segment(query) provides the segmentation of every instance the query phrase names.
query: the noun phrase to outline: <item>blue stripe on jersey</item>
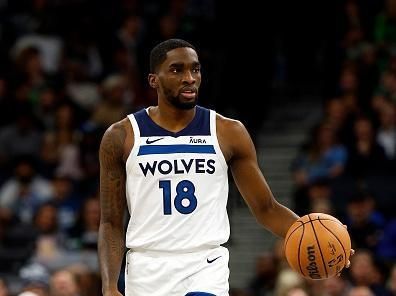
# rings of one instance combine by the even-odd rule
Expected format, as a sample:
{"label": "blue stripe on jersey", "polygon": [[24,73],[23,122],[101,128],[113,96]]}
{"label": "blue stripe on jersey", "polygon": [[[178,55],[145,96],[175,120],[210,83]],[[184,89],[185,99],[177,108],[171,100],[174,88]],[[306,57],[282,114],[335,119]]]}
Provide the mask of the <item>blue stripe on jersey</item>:
{"label": "blue stripe on jersey", "polygon": [[143,145],[139,147],[139,150],[138,155],[162,154],[183,153],[198,153],[211,154],[215,154],[215,150],[213,146],[214,145],[196,145],[180,144],[178,145]]}
{"label": "blue stripe on jersey", "polygon": [[170,136],[174,137],[185,136],[210,135],[210,110],[200,106],[196,106],[196,112],[194,117],[192,121],[183,129],[175,133],[167,130],[156,124],[150,117],[147,113],[146,109],[143,109],[135,113],[134,114],[136,120],[139,127],[141,137],[162,136]]}
{"label": "blue stripe on jersey", "polygon": [[185,295],[186,296],[216,296],[215,294],[204,292],[190,292]]}

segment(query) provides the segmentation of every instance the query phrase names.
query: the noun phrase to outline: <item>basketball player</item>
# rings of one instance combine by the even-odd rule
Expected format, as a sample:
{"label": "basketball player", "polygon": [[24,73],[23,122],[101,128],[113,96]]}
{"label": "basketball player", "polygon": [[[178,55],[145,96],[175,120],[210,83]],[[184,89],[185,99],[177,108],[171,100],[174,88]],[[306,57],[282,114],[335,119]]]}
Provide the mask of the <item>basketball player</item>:
{"label": "basketball player", "polygon": [[[226,208],[228,193],[227,169],[230,168],[237,186],[258,222],[277,236],[284,237],[288,229],[298,216],[275,200],[258,166],[255,149],[247,130],[241,122],[227,118],[213,111],[197,105],[201,76],[201,67],[196,50],[190,43],[179,39],[170,39],[159,44],[151,50],[148,83],[157,91],[158,105],[141,110],[114,124],[104,133],[100,148],[100,183],[101,215],[99,249],[103,296],[122,295],[116,289],[125,246],[129,249],[126,256],[125,281],[125,295],[130,296],[169,296],[228,295],[229,286],[228,251],[221,245],[228,241],[230,231]],[[127,206],[131,216],[124,241],[124,213]]]}

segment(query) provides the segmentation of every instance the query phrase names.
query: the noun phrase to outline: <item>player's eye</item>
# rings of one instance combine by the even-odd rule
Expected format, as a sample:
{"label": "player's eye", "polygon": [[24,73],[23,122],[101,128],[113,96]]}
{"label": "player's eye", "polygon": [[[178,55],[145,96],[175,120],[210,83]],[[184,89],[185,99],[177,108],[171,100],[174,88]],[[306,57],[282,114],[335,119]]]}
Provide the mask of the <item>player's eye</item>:
{"label": "player's eye", "polygon": [[173,65],[169,68],[171,73],[177,74],[182,72],[183,70],[183,66],[181,65]]}

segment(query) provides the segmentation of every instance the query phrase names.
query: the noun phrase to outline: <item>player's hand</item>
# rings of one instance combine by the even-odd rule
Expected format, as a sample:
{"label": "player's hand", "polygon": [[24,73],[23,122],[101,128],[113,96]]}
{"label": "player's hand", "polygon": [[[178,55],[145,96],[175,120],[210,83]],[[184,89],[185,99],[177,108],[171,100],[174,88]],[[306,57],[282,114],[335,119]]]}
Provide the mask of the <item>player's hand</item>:
{"label": "player's hand", "polygon": [[117,290],[109,290],[107,291],[103,291],[103,296],[124,296]]}
{"label": "player's hand", "polygon": [[[350,260],[348,258],[348,261],[346,265],[345,264],[345,268],[349,268],[351,264]],[[349,258],[355,254],[355,250],[353,249],[352,248],[350,252],[350,256]],[[341,276],[342,269],[337,275],[337,276]]]}
{"label": "player's hand", "polygon": [[[353,249],[351,249],[350,253],[350,257],[349,258],[355,254],[355,250]],[[345,267],[345,268],[349,268],[351,264],[350,260],[349,259]]]}
{"label": "player's hand", "polygon": [[[346,263],[345,268],[349,268],[351,264],[350,259],[350,257],[354,255],[355,254],[355,250],[353,249],[351,249],[350,252],[350,256],[349,256],[347,264]],[[343,226],[346,228],[347,228],[347,225],[344,224]],[[341,274],[341,273],[342,272],[338,273],[338,276],[342,275]]]}
{"label": "player's hand", "polygon": [[[346,265],[345,264],[345,268],[349,268],[351,264],[350,259],[350,257],[354,255],[355,254],[355,250],[353,249],[351,249],[350,254],[350,256]],[[340,277],[342,272],[342,268],[341,271],[338,273],[337,274],[338,277]]]}
{"label": "player's hand", "polygon": [[[345,268],[349,268],[351,264],[350,259],[350,257],[354,255],[355,254],[355,250],[353,249],[351,249],[350,252],[350,256],[349,256],[347,264],[346,263]],[[341,275],[341,272],[340,272],[336,275],[339,276]],[[347,228],[347,225],[344,224],[343,226],[346,228]]]}

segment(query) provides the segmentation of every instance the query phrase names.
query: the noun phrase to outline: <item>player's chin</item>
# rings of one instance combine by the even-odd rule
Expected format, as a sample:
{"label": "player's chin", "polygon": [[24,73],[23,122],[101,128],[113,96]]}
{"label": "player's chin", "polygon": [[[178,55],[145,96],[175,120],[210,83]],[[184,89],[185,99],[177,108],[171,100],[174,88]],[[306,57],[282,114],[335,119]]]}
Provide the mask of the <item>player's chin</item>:
{"label": "player's chin", "polygon": [[194,102],[185,102],[180,104],[179,107],[180,109],[187,110],[193,109],[197,104],[196,101],[192,101]]}
{"label": "player's chin", "polygon": [[186,97],[182,96],[183,95],[179,96],[179,107],[182,109],[190,109],[194,108],[197,104],[197,96],[196,96],[193,98],[185,98]]}

